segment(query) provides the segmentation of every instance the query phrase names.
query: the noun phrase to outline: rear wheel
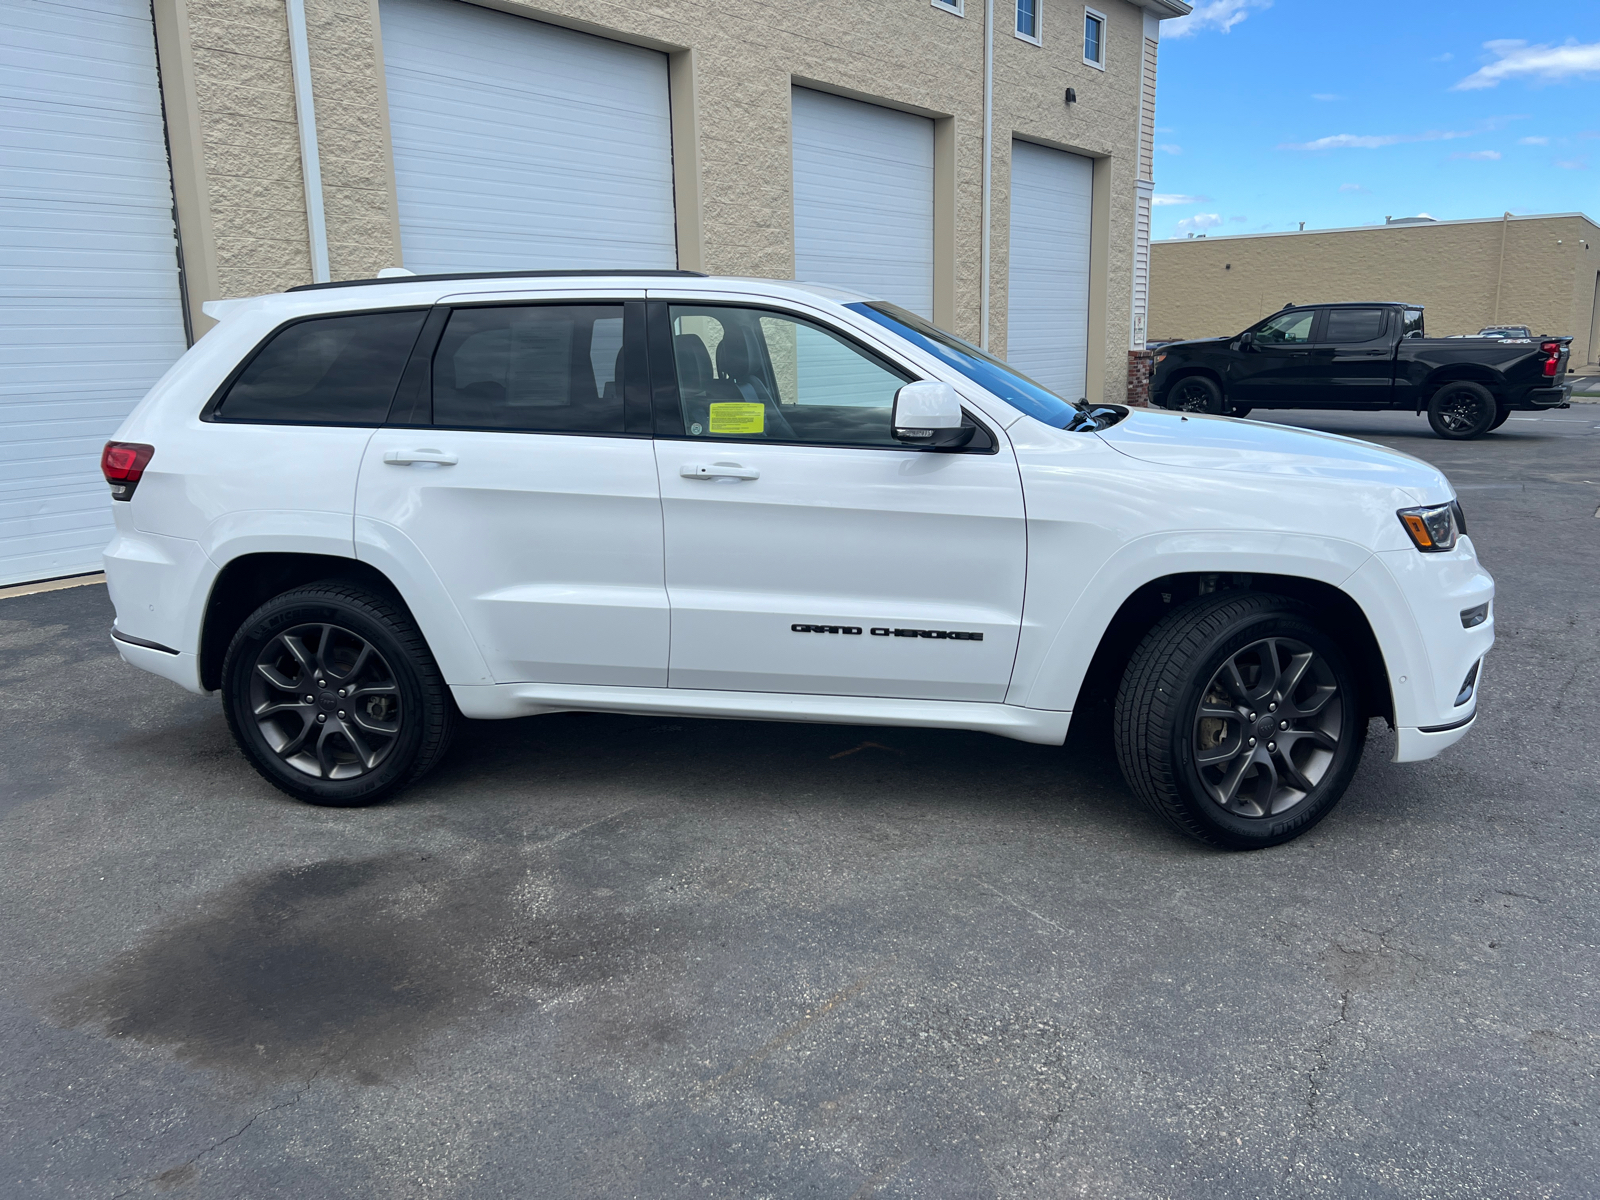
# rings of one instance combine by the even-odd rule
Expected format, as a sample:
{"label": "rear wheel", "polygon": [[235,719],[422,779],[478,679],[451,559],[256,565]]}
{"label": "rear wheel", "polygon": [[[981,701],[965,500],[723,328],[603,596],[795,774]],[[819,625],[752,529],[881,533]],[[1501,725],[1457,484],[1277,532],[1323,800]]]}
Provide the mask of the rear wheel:
{"label": "rear wheel", "polygon": [[1266,593],[1224,593],[1200,598],[1166,617],[1144,638],[1126,669],[1115,703],[1115,740],[1119,762],[1131,789],[1178,829],[1203,842],[1228,849],[1257,849],[1286,842],[1315,826],[1339,800],[1354,774],[1364,746],[1366,725],[1356,681],[1338,644],[1295,601]]}
{"label": "rear wheel", "polygon": [[224,707],[233,737],[258,771],[278,788],[306,802],[329,807],[372,804],[420,777],[437,762],[447,748],[457,718],[454,704],[417,626],[395,601],[341,582],[331,581],[299,588],[266,602],[243,623],[228,649],[223,668]]}
{"label": "rear wheel", "polygon": [[1480,436],[1492,427],[1499,410],[1493,395],[1482,385],[1468,381],[1457,381],[1442,385],[1428,402],[1428,414],[1430,425],[1437,435],[1452,440],[1465,440]]}
{"label": "rear wheel", "polygon": [[1166,407],[1170,410],[1221,415],[1225,412],[1223,391],[1216,382],[1205,376],[1188,376],[1173,384],[1167,398]]}

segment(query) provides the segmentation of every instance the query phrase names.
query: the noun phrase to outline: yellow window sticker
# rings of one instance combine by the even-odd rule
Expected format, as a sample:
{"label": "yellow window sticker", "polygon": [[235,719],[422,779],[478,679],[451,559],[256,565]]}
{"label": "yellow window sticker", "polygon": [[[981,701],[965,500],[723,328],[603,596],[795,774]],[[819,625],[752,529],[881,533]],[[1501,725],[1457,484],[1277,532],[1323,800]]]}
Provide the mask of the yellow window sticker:
{"label": "yellow window sticker", "polygon": [[758,434],[764,432],[764,407],[762,403],[739,402],[718,402],[709,405],[709,432],[713,434]]}

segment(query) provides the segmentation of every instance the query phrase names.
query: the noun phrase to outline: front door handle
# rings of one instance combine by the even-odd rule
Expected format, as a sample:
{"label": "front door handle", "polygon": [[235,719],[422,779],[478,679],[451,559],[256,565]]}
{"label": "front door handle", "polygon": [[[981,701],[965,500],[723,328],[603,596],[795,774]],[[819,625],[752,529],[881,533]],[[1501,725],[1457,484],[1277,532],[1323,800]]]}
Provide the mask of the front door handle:
{"label": "front door handle", "polygon": [[719,479],[742,480],[754,480],[760,477],[759,468],[745,467],[736,463],[719,462],[712,464],[685,464],[680,467],[680,476],[689,479],[715,480]]}
{"label": "front door handle", "polygon": [[383,462],[393,465],[409,465],[422,463],[440,465],[455,465],[458,461],[458,455],[429,448],[407,450],[390,450],[384,453]]}

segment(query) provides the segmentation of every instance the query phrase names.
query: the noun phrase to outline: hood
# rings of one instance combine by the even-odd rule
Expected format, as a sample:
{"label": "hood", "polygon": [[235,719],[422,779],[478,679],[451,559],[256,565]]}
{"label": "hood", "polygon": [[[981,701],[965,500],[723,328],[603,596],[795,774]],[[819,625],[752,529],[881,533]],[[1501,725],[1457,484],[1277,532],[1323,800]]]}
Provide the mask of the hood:
{"label": "hood", "polygon": [[1230,342],[1239,335],[1232,335],[1198,339],[1189,339],[1164,344],[1153,348],[1155,354],[1161,355],[1172,351],[1195,347],[1206,347]]}
{"label": "hood", "polygon": [[1125,420],[1097,434],[1109,446],[1130,457],[1170,467],[1247,473],[1252,475],[1346,481],[1399,488],[1421,503],[1441,503],[1454,497],[1454,490],[1439,468],[1411,456],[1354,438],[1234,418],[1133,409]]}

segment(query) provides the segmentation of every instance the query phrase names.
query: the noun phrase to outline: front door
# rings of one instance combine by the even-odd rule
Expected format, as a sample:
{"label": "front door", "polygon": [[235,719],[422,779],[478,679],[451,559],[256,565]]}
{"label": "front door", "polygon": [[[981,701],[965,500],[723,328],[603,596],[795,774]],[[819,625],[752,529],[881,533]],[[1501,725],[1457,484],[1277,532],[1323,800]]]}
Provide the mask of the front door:
{"label": "front door", "polygon": [[981,426],[970,448],[955,454],[908,448],[890,436],[893,393],[914,376],[819,322],[776,309],[716,304],[651,302],[652,366],[658,402],[656,456],[662,492],[668,592],[672,608],[670,687],[1000,702],[1010,679],[1021,617],[1026,548],[1020,477],[1004,435]]}
{"label": "front door", "polygon": [[441,581],[476,639],[496,682],[666,686],[669,617],[663,577],[661,509],[650,437],[642,338],[643,304],[614,301],[466,305],[449,310],[433,353],[420,346],[401,386],[396,417],[410,423],[378,429],[365,452],[356,499],[358,554],[402,560],[402,573],[430,572]]}
{"label": "front door", "polygon": [[1303,309],[1279,314],[1255,329],[1251,343],[1243,346],[1230,363],[1226,388],[1229,401],[1242,406],[1298,405],[1307,402],[1307,389],[1310,384],[1310,348],[1317,309]]}

